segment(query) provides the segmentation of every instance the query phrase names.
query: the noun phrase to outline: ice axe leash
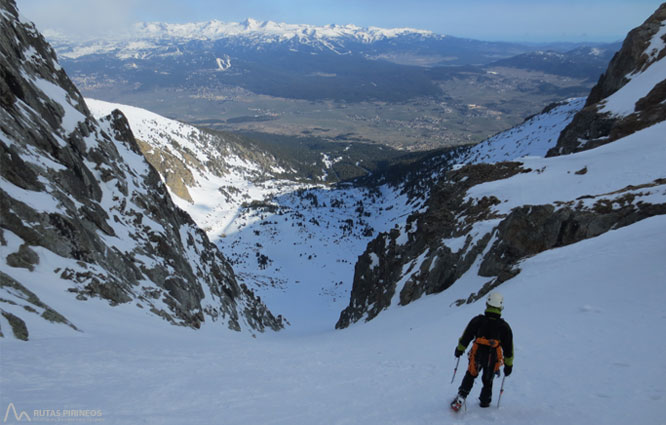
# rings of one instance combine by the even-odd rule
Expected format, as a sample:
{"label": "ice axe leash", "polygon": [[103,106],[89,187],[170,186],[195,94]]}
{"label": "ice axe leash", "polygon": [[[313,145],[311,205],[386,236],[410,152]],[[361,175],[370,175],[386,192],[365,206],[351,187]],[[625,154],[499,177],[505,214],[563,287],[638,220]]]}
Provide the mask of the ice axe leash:
{"label": "ice axe leash", "polygon": [[500,406],[501,398],[504,391],[504,384],[506,377],[506,375],[504,375],[502,379],[502,380],[499,397],[498,399],[497,408],[501,407]]}
{"label": "ice axe leash", "polygon": [[457,371],[459,364],[460,361],[460,357],[457,357],[457,360],[456,365],[454,369],[453,378],[452,376],[451,384],[453,384]]}

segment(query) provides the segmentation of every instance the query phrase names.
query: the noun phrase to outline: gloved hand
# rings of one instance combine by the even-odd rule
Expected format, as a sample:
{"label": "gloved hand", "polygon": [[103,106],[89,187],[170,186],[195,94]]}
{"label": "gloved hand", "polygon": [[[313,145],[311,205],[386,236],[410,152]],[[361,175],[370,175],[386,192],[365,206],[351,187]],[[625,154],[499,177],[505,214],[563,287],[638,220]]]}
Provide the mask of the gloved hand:
{"label": "gloved hand", "polygon": [[511,365],[505,365],[504,368],[504,375],[507,376],[511,375],[513,366]]}
{"label": "gloved hand", "polygon": [[457,347],[454,354],[456,358],[459,358],[464,352],[464,350],[459,350]]}

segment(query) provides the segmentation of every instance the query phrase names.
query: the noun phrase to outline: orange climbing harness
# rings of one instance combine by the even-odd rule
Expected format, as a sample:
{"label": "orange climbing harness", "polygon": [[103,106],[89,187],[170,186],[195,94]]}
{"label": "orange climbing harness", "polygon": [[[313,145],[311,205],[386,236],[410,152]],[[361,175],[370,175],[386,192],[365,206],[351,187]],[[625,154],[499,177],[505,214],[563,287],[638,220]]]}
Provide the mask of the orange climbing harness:
{"label": "orange climbing harness", "polygon": [[[503,354],[499,340],[491,339],[487,339],[483,337],[478,337],[474,342],[469,355],[469,365],[468,370],[472,376],[477,377],[479,372],[477,365],[476,356],[479,345],[484,345],[496,350],[496,360],[494,370],[494,372],[498,372],[503,364],[504,363]],[[489,356],[489,364],[492,360],[492,356]]]}

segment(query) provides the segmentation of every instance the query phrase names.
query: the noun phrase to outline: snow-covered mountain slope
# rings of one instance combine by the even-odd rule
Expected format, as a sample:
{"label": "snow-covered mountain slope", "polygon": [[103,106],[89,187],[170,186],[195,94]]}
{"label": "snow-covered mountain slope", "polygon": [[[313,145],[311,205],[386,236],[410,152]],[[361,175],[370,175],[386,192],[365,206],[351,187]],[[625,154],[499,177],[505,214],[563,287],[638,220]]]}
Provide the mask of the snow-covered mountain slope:
{"label": "snow-covered mountain slope", "polygon": [[521,124],[511,129],[500,133],[472,147],[468,150],[461,149],[462,154],[456,161],[461,164],[493,163],[513,160],[527,156],[544,156],[550,149],[554,147],[562,130],[570,123],[574,116],[583,106],[585,98],[575,98],[556,104],[550,105],[541,113],[527,119]]}
{"label": "snow-covered mountain slope", "polygon": [[[355,263],[368,241],[379,233],[404,224],[408,216],[422,204],[423,200],[408,197],[404,188],[399,186],[359,187],[349,184],[334,186],[304,181],[296,177],[284,178],[286,164],[256,147],[248,148],[195,128],[137,108],[88,99],[92,114],[102,117],[118,108],[126,116],[147,158],[161,174],[179,207],[185,210],[219,247],[232,264],[239,281],[252,288],[273,310],[278,311],[292,323],[294,329],[331,328],[348,298]],[[323,158],[321,167],[330,168],[335,158]]]}
{"label": "snow-covered mountain slope", "polygon": [[[523,136],[515,129],[479,145],[460,157],[461,165],[448,172],[430,194],[426,211],[411,216],[405,227],[395,232],[381,234],[368,245],[356,268],[349,306],[342,313],[337,326],[344,327],[355,321],[372,319],[391,305],[405,305],[425,295],[443,291],[468,275],[478,277],[478,288],[458,300],[459,304],[476,301],[489,291],[519,274],[525,258],[553,248],[576,243],[666,212],[666,146],[664,142],[666,114],[663,110],[664,76],[654,71],[666,53],[662,27],[666,21],[666,5],[662,5],[642,26],[632,31],[586,103],[603,92],[609,96],[595,101],[571,116],[580,106],[580,101],[561,106],[563,114],[554,128],[565,128],[548,154],[597,148],[589,151],[551,158],[524,157],[512,162],[495,162],[516,156],[499,154],[503,146],[512,146],[516,153],[526,148],[509,141],[515,136],[537,139],[535,153],[543,154],[554,141],[554,134],[545,129],[541,135]],[[599,105],[616,104],[615,96],[621,97],[624,104],[636,105],[636,110],[624,116],[598,112]],[[584,141],[588,131],[603,131],[605,135],[591,145]],[[543,117],[536,117],[519,127],[529,133]],[[635,70],[631,76],[610,82],[614,75],[624,75],[617,68]],[[562,141],[576,139],[575,147]]]}
{"label": "snow-covered mountain slope", "polygon": [[254,289],[272,309],[281,311],[297,330],[330,329],[349,298],[356,261],[369,241],[379,233],[403,226],[410,214],[422,205],[422,201],[412,200],[398,188],[386,185],[375,188],[354,187],[350,185],[332,188],[320,187],[287,192],[239,210],[224,237],[218,240],[218,246],[229,258],[239,278],[248,284],[254,283],[261,286]]}
{"label": "snow-covered mountain slope", "polygon": [[204,329],[195,333],[176,329],[154,329],[148,335],[125,322],[118,323],[119,334],[99,334],[84,338],[51,338],[27,344],[2,341],[2,389],[0,405],[4,412],[10,402],[32,416],[34,410],[72,408],[99,411],[105,423],[128,424],[224,423],[229,425],[275,423],[296,425],[358,423],[372,425],[449,423],[454,424],[553,425],[585,423],[610,425],[661,424],[666,393],[663,384],[666,362],[659,354],[666,349],[666,343],[653,332],[665,324],[663,309],[666,298],[663,263],[666,247],[663,242],[664,216],[658,216],[577,244],[544,252],[522,262],[523,272],[500,289],[505,296],[504,316],[514,330],[516,356],[513,374],[506,379],[500,409],[496,407],[501,382],[495,381],[492,408],[480,409],[477,402],[480,386],[478,379],[467,401],[467,411],[453,414],[447,405],[456,393],[465,366],[461,363],[454,384],[450,384],[455,362],[453,351],[466,323],[483,308],[478,304],[456,307],[451,304],[479,285],[470,275],[446,291],[399,309],[391,309],[376,320],[341,331],[305,336],[282,334],[253,339],[215,334]]}
{"label": "snow-covered mountain slope", "polygon": [[287,166],[273,156],[256,148],[248,148],[233,140],[228,140],[218,134],[207,133],[195,127],[165,118],[140,108],[87,99],[92,114],[101,118],[116,109],[122,110],[135,134],[142,152],[159,172],[170,191],[176,204],[188,212],[201,228],[205,229],[209,236],[215,240],[225,233],[237,213],[238,208],[244,203],[304,187],[296,182],[279,178]]}
{"label": "snow-covered mountain slope", "polygon": [[618,206],[666,203],[666,170],[663,165],[666,161],[666,145],[663,137],[666,131],[666,122],[662,122],[635,133],[616,142],[593,150],[556,158],[526,158],[520,161],[522,169],[531,171],[518,173],[510,178],[489,182],[472,187],[467,193],[467,200],[478,203],[484,197],[496,197],[500,202],[491,208],[493,215],[503,216],[524,205],[567,204],[588,208],[613,208]]}
{"label": "snow-covered mountain slope", "polygon": [[0,21],[0,95],[0,296],[0,333],[22,339],[91,330],[100,323],[94,316],[114,316],[110,311],[141,311],[133,315],[149,322],[167,321],[173,324],[196,328],[212,323],[237,330],[262,331],[266,326],[278,330],[282,325],[250,291],[239,286],[227,261],[191,219],[174,205],[158,175],[141,154],[126,120],[118,111],[97,120],[92,117],[82,97],[58,63],[53,50],[31,24],[20,20],[14,2],[3,0]]}

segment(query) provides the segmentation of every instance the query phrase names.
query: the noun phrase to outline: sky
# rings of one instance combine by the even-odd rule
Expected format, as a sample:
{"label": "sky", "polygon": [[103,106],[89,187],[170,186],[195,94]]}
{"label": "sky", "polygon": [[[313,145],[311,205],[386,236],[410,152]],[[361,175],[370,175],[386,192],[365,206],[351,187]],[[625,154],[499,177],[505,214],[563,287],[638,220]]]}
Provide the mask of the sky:
{"label": "sky", "polygon": [[429,30],[436,33],[484,40],[533,42],[558,41],[621,41],[628,31],[639,25],[654,12],[661,2],[654,0],[467,0],[239,0],[16,0],[22,16],[36,23],[41,32],[50,29],[74,35],[122,31],[136,22],[161,22],[178,23],[208,21],[214,19],[226,22],[239,22],[249,18],[296,24],[326,25],[331,24],[353,24],[364,27],[375,26],[387,28],[408,27]]}

